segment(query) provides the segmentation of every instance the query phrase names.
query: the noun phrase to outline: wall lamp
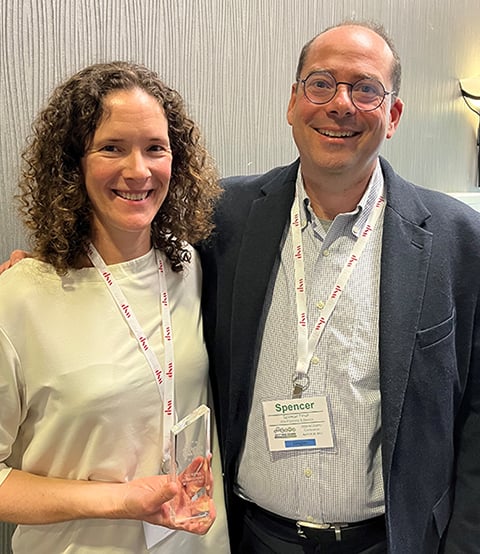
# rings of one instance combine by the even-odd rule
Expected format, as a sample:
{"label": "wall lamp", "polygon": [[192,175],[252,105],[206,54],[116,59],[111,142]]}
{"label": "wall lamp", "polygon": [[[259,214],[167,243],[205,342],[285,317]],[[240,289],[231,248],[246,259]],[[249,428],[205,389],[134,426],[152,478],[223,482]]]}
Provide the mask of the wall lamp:
{"label": "wall lamp", "polygon": [[460,80],[460,89],[465,102],[469,108],[479,116],[479,124],[477,134],[477,163],[478,185],[480,188],[480,75],[477,76]]}

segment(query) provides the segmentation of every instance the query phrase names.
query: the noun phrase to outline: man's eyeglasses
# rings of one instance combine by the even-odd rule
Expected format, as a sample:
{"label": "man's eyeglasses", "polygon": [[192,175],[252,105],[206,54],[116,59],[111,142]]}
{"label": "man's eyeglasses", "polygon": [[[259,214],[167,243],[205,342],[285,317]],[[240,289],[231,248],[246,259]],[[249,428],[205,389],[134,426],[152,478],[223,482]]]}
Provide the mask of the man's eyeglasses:
{"label": "man's eyeglasses", "polygon": [[303,86],[305,97],[311,102],[319,105],[328,103],[334,98],[337,92],[338,85],[342,84],[348,86],[351,100],[353,104],[358,110],[366,112],[375,110],[380,107],[387,95],[394,94],[394,91],[387,91],[381,82],[372,78],[363,78],[353,83],[343,82],[337,82],[335,78],[329,72],[321,71],[316,71],[311,73],[303,80],[298,80]]}

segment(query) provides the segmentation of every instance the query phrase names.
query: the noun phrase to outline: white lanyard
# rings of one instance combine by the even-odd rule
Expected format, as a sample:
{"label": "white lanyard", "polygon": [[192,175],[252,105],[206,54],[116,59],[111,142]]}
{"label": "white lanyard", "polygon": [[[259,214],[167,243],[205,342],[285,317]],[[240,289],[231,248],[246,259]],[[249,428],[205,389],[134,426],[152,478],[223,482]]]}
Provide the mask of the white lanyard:
{"label": "white lanyard", "polygon": [[163,370],[140,325],[128,301],[95,247],[90,242],[88,246],[87,253],[92,263],[99,273],[106,284],[115,302],[118,306],[124,318],[134,335],[142,350],[155,378],[163,404],[163,463],[167,467],[170,457],[170,430],[175,421],[174,396],[174,359],[172,330],[164,262],[155,250],[155,255],[158,273],[160,291],[162,323],[164,336],[165,364],[166,371]]}
{"label": "white lanyard", "polygon": [[309,366],[315,349],[328,321],[336,307],[339,299],[353,271],[384,208],[384,200],[382,193],[378,195],[371,213],[361,234],[357,239],[348,258],[335,283],[328,299],[309,337],[308,336],[307,313],[307,302],[305,286],[305,273],[299,201],[297,192],[291,210],[292,245],[293,249],[296,305],[297,309],[298,349],[296,370],[293,376],[293,398],[301,397],[302,391],[307,389],[309,385]]}

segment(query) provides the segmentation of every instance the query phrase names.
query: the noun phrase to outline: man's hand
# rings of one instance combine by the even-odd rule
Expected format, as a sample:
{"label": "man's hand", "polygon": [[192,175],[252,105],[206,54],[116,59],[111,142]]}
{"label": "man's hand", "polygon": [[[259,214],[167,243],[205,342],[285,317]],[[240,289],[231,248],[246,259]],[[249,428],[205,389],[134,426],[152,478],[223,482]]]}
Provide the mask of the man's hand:
{"label": "man's hand", "polygon": [[26,252],[22,250],[14,250],[11,254],[9,260],[6,261],[1,264],[0,265],[0,274],[1,274],[6,270],[13,266],[16,263],[24,258],[29,256],[30,255]]}

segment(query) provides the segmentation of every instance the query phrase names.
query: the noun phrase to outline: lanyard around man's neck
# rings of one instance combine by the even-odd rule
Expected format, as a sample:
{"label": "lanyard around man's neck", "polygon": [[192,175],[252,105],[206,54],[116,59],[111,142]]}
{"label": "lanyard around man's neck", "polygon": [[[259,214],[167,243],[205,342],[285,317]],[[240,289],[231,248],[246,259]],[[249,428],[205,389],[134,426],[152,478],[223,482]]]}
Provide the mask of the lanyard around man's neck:
{"label": "lanyard around man's neck", "polygon": [[342,293],[353,271],[384,208],[384,198],[381,191],[377,196],[373,208],[361,233],[357,239],[348,258],[335,283],[309,338],[308,335],[307,306],[304,259],[299,200],[297,191],[291,209],[290,224],[292,239],[294,266],[295,292],[297,315],[297,362],[295,371],[293,375],[293,398],[299,398],[309,385],[309,367],[315,349],[328,321],[335,309]]}

